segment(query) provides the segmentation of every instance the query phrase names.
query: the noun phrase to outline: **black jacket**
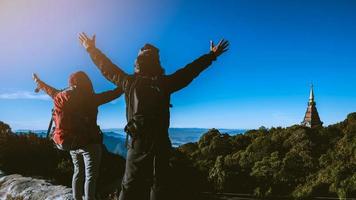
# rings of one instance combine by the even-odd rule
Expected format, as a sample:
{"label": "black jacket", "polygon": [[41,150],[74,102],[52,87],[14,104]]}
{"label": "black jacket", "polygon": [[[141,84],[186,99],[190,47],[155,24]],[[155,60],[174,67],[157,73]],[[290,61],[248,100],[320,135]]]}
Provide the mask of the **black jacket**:
{"label": "black jacket", "polygon": [[[185,87],[214,61],[216,58],[212,53],[206,54],[200,57],[188,65],[172,74],[155,77],[143,77],[137,74],[131,75],[127,74],[117,66],[98,49],[96,48],[89,48],[88,51],[93,61],[105,77],[107,79],[119,87],[125,92],[126,108],[126,117],[128,122],[137,116],[142,116],[147,119],[154,119],[152,120],[148,120],[151,127],[159,127],[161,136],[168,138],[168,132],[170,117],[169,109],[170,105],[170,95],[175,92]],[[163,95],[161,100],[162,104],[158,109],[154,102],[149,102],[146,97],[151,95],[145,86],[146,85],[156,85]]]}

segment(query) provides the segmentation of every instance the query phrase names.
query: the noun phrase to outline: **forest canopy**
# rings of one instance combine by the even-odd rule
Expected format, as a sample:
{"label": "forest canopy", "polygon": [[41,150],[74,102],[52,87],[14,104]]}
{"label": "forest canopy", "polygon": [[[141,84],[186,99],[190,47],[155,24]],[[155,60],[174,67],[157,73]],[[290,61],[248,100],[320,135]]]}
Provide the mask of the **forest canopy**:
{"label": "forest canopy", "polygon": [[190,143],[180,146],[178,150],[186,155],[197,169],[207,177],[208,186],[214,191],[252,194],[257,197],[267,198],[286,197],[297,199],[303,199],[315,196],[327,196],[343,198],[356,197],[356,113],[350,113],[343,122],[328,126],[313,129],[297,125],[286,128],[275,128],[267,129],[263,127],[259,129],[248,131],[244,134],[232,136],[220,133],[217,129],[212,129],[201,137],[197,143]]}
{"label": "forest canopy", "polygon": [[[185,144],[173,150],[171,159],[172,175],[171,179],[175,188],[175,192],[183,194],[183,190],[189,196],[203,192],[223,192],[249,194],[257,197],[275,199],[279,197],[284,197],[296,199],[304,199],[317,196],[345,198],[356,197],[356,113],[350,113],[344,121],[333,125],[313,129],[297,125],[285,128],[278,127],[268,129],[264,127],[254,130],[249,130],[244,134],[230,135],[221,133],[216,129],[212,129],[203,135],[198,142]],[[9,125],[0,121],[0,169],[6,173],[19,173],[24,175],[45,177],[61,184],[69,185],[72,169],[69,156],[64,152],[56,150],[48,139],[39,137],[34,134],[14,134]],[[110,176],[114,173],[116,178],[121,179],[124,167],[124,159],[114,155],[108,154],[109,157],[104,165],[109,168],[103,169],[108,176],[104,178],[103,182],[110,181]]]}

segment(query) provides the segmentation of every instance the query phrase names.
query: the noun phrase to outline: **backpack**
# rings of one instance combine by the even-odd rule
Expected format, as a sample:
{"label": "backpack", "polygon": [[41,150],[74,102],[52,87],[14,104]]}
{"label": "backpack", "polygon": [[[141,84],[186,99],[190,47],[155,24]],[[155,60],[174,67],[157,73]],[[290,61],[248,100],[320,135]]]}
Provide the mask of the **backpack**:
{"label": "backpack", "polygon": [[135,148],[135,143],[137,143],[137,148],[146,151],[153,148],[156,137],[156,132],[157,124],[159,124],[164,107],[164,102],[165,92],[161,85],[159,84],[159,80],[155,77],[144,77],[136,75],[127,89],[126,93],[127,97],[128,117],[128,122],[124,129],[127,134],[126,141],[126,145],[129,146],[129,135],[131,138],[131,142],[130,147]]}
{"label": "backpack", "polygon": [[[71,87],[57,94],[54,99],[54,108],[52,114],[52,118],[54,122],[55,127],[52,133],[52,139],[58,149],[66,151],[73,150],[77,149],[84,146],[88,143],[88,138],[86,134],[90,131],[90,129],[88,117],[85,116],[85,108],[83,99],[78,92],[74,87]],[[52,129],[49,126],[48,130]]]}

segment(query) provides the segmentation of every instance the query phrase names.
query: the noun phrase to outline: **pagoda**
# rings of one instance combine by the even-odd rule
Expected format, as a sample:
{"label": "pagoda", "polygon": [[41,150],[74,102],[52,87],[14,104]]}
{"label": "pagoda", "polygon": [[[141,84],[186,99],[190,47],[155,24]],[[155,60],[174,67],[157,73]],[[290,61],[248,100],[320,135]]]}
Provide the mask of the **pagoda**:
{"label": "pagoda", "polygon": [[316,106],[316,104],[314,100],[314,96],[313,85],[311,87],[309,99],[308,105],[303,122],[302,121],[301,125],[312,128],[321,127],[323,123],[320,119]]}

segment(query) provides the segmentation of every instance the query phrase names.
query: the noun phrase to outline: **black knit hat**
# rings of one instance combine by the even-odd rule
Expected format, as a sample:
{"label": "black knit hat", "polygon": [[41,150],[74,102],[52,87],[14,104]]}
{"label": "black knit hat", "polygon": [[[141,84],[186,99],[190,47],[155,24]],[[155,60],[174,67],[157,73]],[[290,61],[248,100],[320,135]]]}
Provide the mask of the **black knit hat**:
{"label": "black knit hat", "polygon": [[154,46],[150,44],[145,44],[140,50],[138,54],[137,58],[135,62],[135,73],[136,73],[147,76],[154,76],[161,75],[165,72],[164,71],[160,64],[159,55],[159,49]]}
{"label": "black knit hat", "polygon": [[146,51],[150,51],[154,52],[158,54],[159,53],[159,49],[152,45],[152,44],[147,43],[140,49],[139,56],[141,53],[145,53]]}

